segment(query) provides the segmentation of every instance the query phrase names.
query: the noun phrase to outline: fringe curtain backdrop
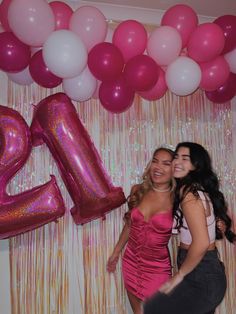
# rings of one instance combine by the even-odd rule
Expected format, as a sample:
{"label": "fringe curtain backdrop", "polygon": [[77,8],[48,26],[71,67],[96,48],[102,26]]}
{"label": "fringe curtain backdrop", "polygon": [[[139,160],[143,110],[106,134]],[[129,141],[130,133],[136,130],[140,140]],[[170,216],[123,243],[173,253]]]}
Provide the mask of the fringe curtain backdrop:
{"label": "fringe curtain backdrop", "polygon": [[[120,260],[115,275],[109,275],[106,271],[106,262],[118,238],[123,226],[123,215],[127,209],[125,205],[109,213],[105,220],[99,219],[81,226],[75,225],[69,211],[73,204],[60,176],[56,165],[47,147],[44,145],[33,149],[29,159],[24,167],[11,181],[8,187],[9,194],[16,194],[50,180],[50,174],[55,174],[67,208],[66,214],[56,223],[52,223],[33,231],[10,239],[11,304],[13,314],[131,314],[123,284]],[[174,146],[180,141],[186,140],[199,142],[207,148],[212,156],[214,167],[220,178],[222,190],[227,198],[232,215],[236,215],[236,138],[236,107],[233,102],[219,105],[209,102],[199,89],[193,96],[178,97],[168,92],[162,99],[152,102],[147,102],[137,96],[132,106],[127,112],[117,115],[107,112],[95,98],[83,103],[74,103],[79,115],[96,147],[115,186],[122,186],[127,197],[131,186],[139,181],[144,168],[156,147],[167,144]],[[28,87],[23,87],[7,81],[7,104],[3,104],[15,109],[23,116],[30,126],[34,105],[49,95],[62,90],[58,89],[49,90],[41,88],[34,84]],[[216,314],[233,314],[236,310],[236,263],[234,246],[223,240],[218,245],[220,254],[225,264],[228,280],[228,288],[224,300],[217,310]],[[173,238],[170,244],[173,260],[176,256],[177,239]]]}

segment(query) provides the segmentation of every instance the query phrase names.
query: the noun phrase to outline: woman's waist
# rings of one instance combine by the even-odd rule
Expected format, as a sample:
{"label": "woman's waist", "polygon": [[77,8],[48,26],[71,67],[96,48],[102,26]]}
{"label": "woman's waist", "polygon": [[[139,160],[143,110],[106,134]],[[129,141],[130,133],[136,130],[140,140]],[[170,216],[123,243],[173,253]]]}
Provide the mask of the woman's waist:
{"label": "woman's waist", "polygon": [[[180,242],[179,249],[188,250],[191,245],[191,244],[189,245],[182,242]],[[208,251],[212,251],[216,249],[216,245],[215,242],[214,242],[210,244],[207,250]]]}

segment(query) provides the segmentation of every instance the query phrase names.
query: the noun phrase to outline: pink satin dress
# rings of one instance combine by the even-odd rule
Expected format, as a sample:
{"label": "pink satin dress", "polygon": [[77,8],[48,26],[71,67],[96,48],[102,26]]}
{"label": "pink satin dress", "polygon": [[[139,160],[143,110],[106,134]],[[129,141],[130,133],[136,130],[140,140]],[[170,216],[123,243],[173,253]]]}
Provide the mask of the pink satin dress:
{"label": "pink satin dress", "polygon": [[146,299],[158,291],[159,287],[171,277],[171,262],[168,248],[168,244],[171,234],[173,222],[172,210],[157,213],[152,216],[149,221],[145,221],[144,216],[138,208],[133,208],[131,215],[131,222],[129,238],[122,260],[122,269],[125,288],[135,296],[142,300]]}

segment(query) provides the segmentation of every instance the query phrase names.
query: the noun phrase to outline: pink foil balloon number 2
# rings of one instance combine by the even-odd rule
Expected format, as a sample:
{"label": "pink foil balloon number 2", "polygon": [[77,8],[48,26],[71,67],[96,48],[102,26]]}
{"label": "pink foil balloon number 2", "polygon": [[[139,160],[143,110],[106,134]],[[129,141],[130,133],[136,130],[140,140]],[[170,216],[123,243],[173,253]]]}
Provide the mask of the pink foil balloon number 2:
{"label": "pink foil balloon number 2", "polygon": [[57,93],[42,100],[36,107],[33,120],[30,128],[34,146],[39,145],[45,142],[53,156],[59,168],[63,180],[74,203],[74,207],[70,210],[76,224],[83,224],[100,217],[104,217],[106,213],[123,204],[126,200],[121,187],[114,187],[102,165],[102,162],[99,155],[86,130],[82,124],[72,103],[69,97],[63,93]]}
{"label": "pink foil balloon number 2", "polygon": [[51,180],[43,185],[35,187],[32,189],[16,195],[7,195],[6,188],[9,181],[16,173],[20,169],[22,168],[30,154],[32,148],[29,128],[20,114],[16,111],[7,107],[0,106],[0,239],[8,238],[34,229],[55,220],[64,215],[65,209],[62,197],[54,176],[51,176]]}

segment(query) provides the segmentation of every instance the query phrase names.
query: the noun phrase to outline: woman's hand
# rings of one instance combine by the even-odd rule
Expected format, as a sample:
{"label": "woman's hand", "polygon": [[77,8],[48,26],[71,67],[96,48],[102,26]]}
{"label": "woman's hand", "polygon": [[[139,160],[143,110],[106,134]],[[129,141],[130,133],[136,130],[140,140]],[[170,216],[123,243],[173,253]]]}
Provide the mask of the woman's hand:
{"label": "woman's hand", "polygon": [[217,227],[221,233],[223,236],[226,231],[226,225],[224,221],[219,218],[217,220],[216,218],[216,223]]}
{"label": "woman's hand", "polygon": [[177,274],[176,274],[169,280],[161,286],[159,290],[161,293],[168,294],[181,282],[182,282],[183,278],[184,278],[179,271]]}
{"label": "woman's hand", "polygon": [[106,267],[108,272],[110,273],[113,272],[111,273],[115,272],[117,263],[119,259],[119,254],[118,254],[114,252],[109,258],[107,262],[107,267]]}

